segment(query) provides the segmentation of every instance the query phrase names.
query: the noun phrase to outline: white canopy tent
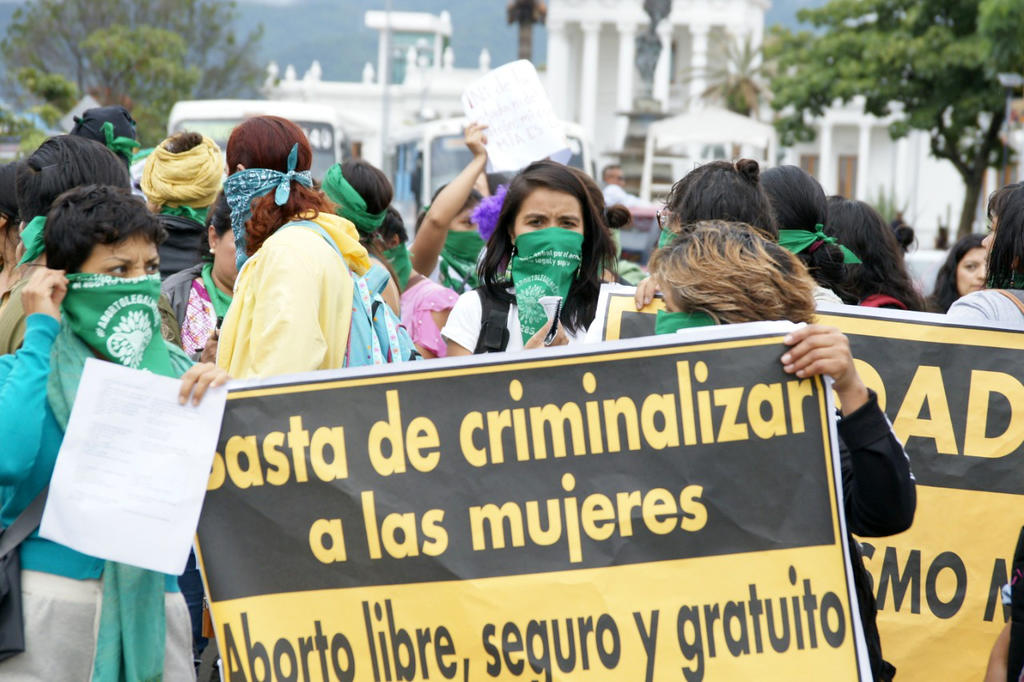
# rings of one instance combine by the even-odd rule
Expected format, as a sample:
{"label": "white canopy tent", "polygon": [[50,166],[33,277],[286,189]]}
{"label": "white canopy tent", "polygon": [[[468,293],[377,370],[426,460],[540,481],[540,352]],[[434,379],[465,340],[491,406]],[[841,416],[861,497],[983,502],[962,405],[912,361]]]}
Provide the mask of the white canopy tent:
{"label": "white canopy tent", "polygon": [[[641,188],[641,198],[650,202],[652,191],[652,171],[656,155],[684,146],[699,145],[730,144],[752,147],[762,151],[762,160],[772,164],[777,146],[776,133],[772,125],[720,108],[708,107],[689,113],[660,120],[650,125],[647,132]],[[681,156],[671,153],[666,156]]]}

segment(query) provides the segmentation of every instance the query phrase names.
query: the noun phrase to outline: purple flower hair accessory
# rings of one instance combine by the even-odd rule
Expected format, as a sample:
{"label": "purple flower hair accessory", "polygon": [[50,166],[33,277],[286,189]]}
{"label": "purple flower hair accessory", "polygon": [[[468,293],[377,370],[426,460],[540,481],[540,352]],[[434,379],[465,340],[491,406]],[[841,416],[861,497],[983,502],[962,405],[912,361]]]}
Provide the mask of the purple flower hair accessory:
{"label": "purple flower hair accessory", "polygon": [[507,191],[507,185],[498,185],[495,195],[483,198],[471,214],[471,219],[478,227],[478,231],[483,241],[488,241],[496,229]]}

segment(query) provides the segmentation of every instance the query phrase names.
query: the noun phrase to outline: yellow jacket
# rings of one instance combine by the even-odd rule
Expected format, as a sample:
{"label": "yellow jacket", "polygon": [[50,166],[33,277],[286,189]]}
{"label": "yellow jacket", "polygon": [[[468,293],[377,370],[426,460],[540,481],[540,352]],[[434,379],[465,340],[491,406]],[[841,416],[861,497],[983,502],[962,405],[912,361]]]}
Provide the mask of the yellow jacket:
{"label": "yellow jacket", "polygon": [[357,231],[352,223],[336,215],[321,213],[313,220],[331,236],[344,257],[348,268],[321,234],[309,228],[294,226],[274,232],[248,261],[236,280],[232,303],[223,323],[218,348],[218,365],[235,378],[260,377],[342,367],[347,348],[351,321],[354,284],[349,269],[362,276],[371,266],[365,248],[359,244]]}

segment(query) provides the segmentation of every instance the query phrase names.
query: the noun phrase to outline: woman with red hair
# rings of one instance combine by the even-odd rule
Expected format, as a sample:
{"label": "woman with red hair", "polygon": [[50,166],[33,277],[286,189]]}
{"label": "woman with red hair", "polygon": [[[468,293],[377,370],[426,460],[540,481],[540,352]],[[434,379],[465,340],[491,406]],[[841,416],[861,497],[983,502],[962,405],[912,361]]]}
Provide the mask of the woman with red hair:
{"label": "woman with red hair", "polygon": [[219,343],[218,364],[236,377],[269,376],[345,366],[353,315],[353,298],[371,264],[353,223],[336,215],[332,203],[314,187],[309,171],[313,151],[299,126],[276,116],[253,117],[236,127],[227,143],[228,176],[224,188],[231,213],[238,269],[233,300],[224,321]]}

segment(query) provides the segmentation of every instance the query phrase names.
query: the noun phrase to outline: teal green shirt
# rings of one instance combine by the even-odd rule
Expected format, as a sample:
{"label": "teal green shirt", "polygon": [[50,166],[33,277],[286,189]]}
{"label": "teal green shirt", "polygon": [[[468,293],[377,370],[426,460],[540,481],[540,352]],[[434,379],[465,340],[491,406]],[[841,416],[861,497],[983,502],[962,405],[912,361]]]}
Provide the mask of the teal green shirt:
{"label": "teal green shirt", "polygon": [[[24,344],[15,354],[0,356],[0,447],[0,523],[6,528],[49,482],[64,434],[58,424],[46,398],[52,346],[59,330],[59,322],[46,314],[33,314],[28,317]],[[102,576],[105,560],[80,553],[60,544],[38,537],[37,531],[21,545],[22,568],[77,579],[97,579]],[[176,576],[167,576],[165,590],[172,593],[179,590]]]}

